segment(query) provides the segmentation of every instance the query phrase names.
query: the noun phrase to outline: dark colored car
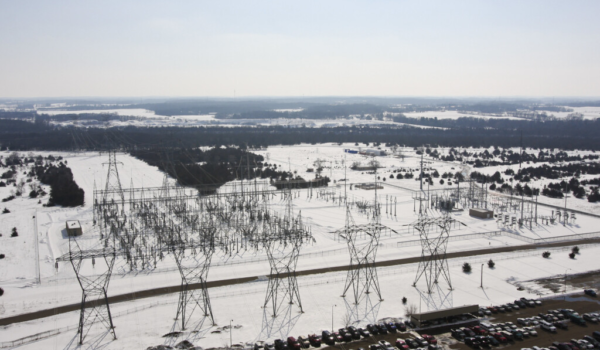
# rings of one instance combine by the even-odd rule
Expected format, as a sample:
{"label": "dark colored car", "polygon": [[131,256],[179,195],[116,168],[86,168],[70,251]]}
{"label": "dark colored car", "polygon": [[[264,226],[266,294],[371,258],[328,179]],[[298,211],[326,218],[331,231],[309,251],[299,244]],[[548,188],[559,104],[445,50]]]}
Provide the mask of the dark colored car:
{"label": "dark colored car", "polygon": [[378,324],[377,327],[380,334],[387,334],[388,332],[387,328],[385,324],[381,323],[382,324]]}
{"label": "dark colored car", "polygon": [[451,335],[456,339],[460,341],[462,341],[465,337],[465,335],[463,331],[459,329],[451,329]]}
{"label": "dark colored car", "polygon": [[468,337],[466,338],[465,339],[465,344],[466,344],[472,347],[476,348],[480,345],[476,338],[472,337]]}
{"label": "dark colored car", "polygon": [[594,297],[598,296],[597,295],[596,291],[595,291],[591,289],[587,289],[583,292],[587,295]]}
{"label": "dark colored car", "polygon": [[586,326],[586,321],[580,316],[572,315],[570,318],[571,322],[572,322],[578,325],[582,326]]}
{"label": "dark colored car", "polygon": [[351,332],[344,328],[340,328],[339,331],[340,336],[342,336],[344,342],[348,342],[352,341],[352,336]]}
{"label": "dark colored car", "polygon": [[393,322],[389,322],[391,323],[386,323],[385,325],[387,329],[390,333],[394,333],[397,332],[397,328]]}
{"label": "dark colored car", "polygon": [[407,320],[404,322],[407,327],[415,328],[415,324],[408,320]]}
{"label": "dark colored car", "polygon": [[311,346],[316,347],[320,347],[322,342],[321,337],[315,334],[313,334],[308,337]]}
{"label": "dark colored car", "polygon": [[490,335],[491,336],[487,336],[487,339],[490,345],[493,346],[499,346],[500,344],[500,343],[495,337]]}
{"label": "dark colored car", "polygon": [[461,330],[463,331],[466,337],[475,337],[476,335],[474,331],[468,328],[462,328]]}
{"label": "dark colored car", "polygon": [[363,328],[359,328],[358,330],[358,334],[364,338],[370,337],[371,336],[371,332],[370,334],[369,330]]}
{"label": "dark colored car", "polygon": [[418,348],[419,346],[419,345],[414,339],[410,338],[409,338],[405,340],[408,346],[412,349]]}
{"label": "dark colored car", "polygon": [[353,326],[351,326],[346,329],[350,332],[350,333],[353,339],[357,339],[357,340],[361,338],[361,335],[359,333],[357,328]]}
{"label": "dark colored car", "polygon": [[400,322],[396,322],[395,325],[398,331],[403,332],[407,331],[406,330],[406,325],[404,323]]}
{"label": "dark colored car", "polygon": [[587,341],[595,347],[598,348],[600,348],[600,342],[592,337],[587,335],[582,338]]}
{"label": "dark colored car", "polygon": [[380,350],[379,345],[380,344],[373,344],[369,345],[369,350]]}
{"label": "dark colored car", "polygon": [[378,327],[372,324],[368,324],[367,326],[367,330],[373,335],[375,335],[379,334],[379,332]]}
{"label": "dark colored car", "polygon": [[508,341],[508,340],[502,333],[496,332],[497,333],[493,333],[492,335],[495,339],[501,343],[507,343]]}
{"label": "dark colored car", "polygon": [[280,339],[275,339],[274,344],[276,350],[282,350],[284,346],[284,342]]}
{"label": "dark colored car", "polygon": [[522,332],[518,330],[512,330],[511,333],[512,334],[514,339],[519,340],[523,340],[524,336]]}
{"label": "dark colored car", "polygon": [[600,332],[598,331],[594,331],[592,334],[592,335],[595,339],[600,341]]}
{"label": "dark colored car", "polygon": [[338,332],[334,332],[333,334],[332,332],[332,337],[335,341],[335,342],[339,343],[344,341],[344,339],[342,335]]}

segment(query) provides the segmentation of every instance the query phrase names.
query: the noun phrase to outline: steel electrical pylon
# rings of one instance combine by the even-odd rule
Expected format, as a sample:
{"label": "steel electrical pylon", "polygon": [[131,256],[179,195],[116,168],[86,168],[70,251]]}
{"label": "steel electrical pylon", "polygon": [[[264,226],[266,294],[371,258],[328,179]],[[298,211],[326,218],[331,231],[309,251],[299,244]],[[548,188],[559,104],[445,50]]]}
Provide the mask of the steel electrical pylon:
{"label": "steel electrical pylon", "polygon": [[270,265],[270,272],[268,288],[263,307],[267,307],[270,301],[272,305],[273,311],[272,317],[277,317],[284,301],[288,301],[290,305],[296,303],[302,313],[303,311],[296,274],[296,268],[301,246],[307,240],[313,238],[303,225],[301,213],[297,218],[293,217],[292,204],[292,193],[290,188],[282,193],[287,203],[286,212],[284,218],[280,220],[273,220],[263,225],[263,239]]}
{"label": "steel electrical pylon", "polygon": [[[69,243],[69,255],[62,258],[62,261],[70,261],[82,290],[82,296],[78,329],[79,339],[79,343],[83,345],[83,341],[94,323],[100,322],[113,334],[113,338],[116,339],[116,335],[113,324],[107,295],[107,291],[115,260],[116,255],[107,250],[99,250],[94,252],[81,250],[75,238],[70,238]],[[82,264],[86,259],[91,259],[93,266],[96,258],[102,258],[106,265],[106,269],[103,273],[89,277],[85,276],[81,270]]]}
{"label": "steel electrical pylon", "polygon": [[273,309],[272,317],[277,317],[283,302],[287,301],[290,305],[296,302],[302,313],[303,311],[296,274],[296,267],[300,248],[299,244],[295,243],[290,244],[291,248],[287,252],[282,255],[285,247],[281,246],[279,242],[271,241],[267,243],[266,249],[271,269],[270,270],[269,282],[265,299],[264,306],[266,308],[270,302]]}
{"label": "steel electrical pylon", "polygon": [[[350,264],[342,297],[345,297],[349,289],[352,287],[354,299],[354,303],[358,304],[363,295],[375,291],[380,300],[383,300],[381,294],[375,263],[380,234],[383,227],[376,219],[371,223],[364,225],[355,225],[350,213],[348,205],[346,211],[346,227],[336,233],[347,242],[350,255]],[[356,239],[361,235],[367,236],[367,243],[359,247]]]}
{"label": "steel electrical pylon", "polygon": [[[446,253],[449,236],[450,225],[454,220],[447,215],[434,218],[422,216],[415,222],[411,224],[419,233],[422,248],[422,252],[415,280],[413,284],[414,287],[424,274],[426,280],[428,293],[432,292],[434,285],[440,283],[440,276],[446,281],[451,291],[452,287]],[[439,233],[434,231],[439,228]]]}
{"label": "steel electrical pylon", "polygon": [[[122,165],[122,162],[117,162],[116,157],[116,151],[108,151],[109,157],[109,162],[103,164],[108,164],[108,171],[106,181],[104,194],[103,198],[104,202],[108,202],[116,198],[113,197],[118,197],[115,199],[120,199],[121,203],[125,202],[121,184],[118,171],[117,165]],[[112,194],[111,198],[108,197]]]}
{"label": "steel electrical pylon", "polygon": [[[181,318],[181,327],[183,331],[189,322],[196,308],[199,308],[203,316],[209,317],[214,326],[215,323],[207,287],[207,279],[213,251],[212,250],[200,251],[185,258],[185,248],[174,252],[174,256],[181,275],[181,286],[176,319]],[[192,284],[200,285],[200,289],[190,288]]]}

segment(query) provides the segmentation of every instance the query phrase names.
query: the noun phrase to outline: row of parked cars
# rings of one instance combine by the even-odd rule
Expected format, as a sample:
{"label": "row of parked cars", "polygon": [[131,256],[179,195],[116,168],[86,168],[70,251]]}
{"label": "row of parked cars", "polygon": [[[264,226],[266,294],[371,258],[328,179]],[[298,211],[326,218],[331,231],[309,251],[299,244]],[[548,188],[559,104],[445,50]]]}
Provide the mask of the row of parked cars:
{"label": "row of parked cars", "polygon": [[451,330],[451,335],[458,340],[464,342],[468,345],[476,348],[481,347],[498,346],[498,345],[507,343],[515,339],[522,339],[530,337],[534,337],[538,335],[537,331],[532,327],[524,327],[520,328],[511,322],[507,322],[503,323],[498,323],[494,324],[484,323],[478,326],[460,328]]}
{"label": "row of parked cars", "polygon": [[502,313],[509,312],[530,307],[532,308],[537,306],[541,306],[542,302],[539,300],[529,299],[524,297],[514,301],[514,303],[507,303],[502,305],[496,306],[492,306],[485,308],[480,308],[478,313],[480,317],[487,316],[498,313],[498,312]]}
{"label": "row of parked cars", "polygon": [[321,347],[322,343],[329,345],[334,345],[337,343],[348,342],[365,338],[369,338],[372,335],[394,333],[399,331],[402,332],[406,331],[407,325],[415,327],[409,322],[404,323],[400,322],[387,322],[389,323],[370,324],[363,328],[359,328],[352,326],[345,328],[341,328],[337,331],[330,331],[326,330],[322,331],[321,335],[313,334],[306,336],[300,336],[296,338],[292,336],[288,337],[287,340],[277,339],[273,342],[269,342],[259,341],[254,344],[254,350],[298,350],[304,348],[317,347]]}
{"label": "row of parked cars", "polygon": [[587,335],[580,339],[572,339],[567,342],[562,342],[554,341],[551,346],[545,347],[539,347],[535,346],[531,348],[523,348],[520,350],[583,350],[600,349],[600,332],[594,331],[591,335]]}
{"label": "row of parked cars", "polygon": [[[380,340],[377,344],[372,344],[369,346],[369,350],[407,350],[411,349],[424,350],[438,350],[437,340],[431,335],[424,334],[420,336],[422,337],[404,339],[400,338],[396,339],[395,346],[384,340]],[[359,350],[366,350],[361,348],[356,349]]]}

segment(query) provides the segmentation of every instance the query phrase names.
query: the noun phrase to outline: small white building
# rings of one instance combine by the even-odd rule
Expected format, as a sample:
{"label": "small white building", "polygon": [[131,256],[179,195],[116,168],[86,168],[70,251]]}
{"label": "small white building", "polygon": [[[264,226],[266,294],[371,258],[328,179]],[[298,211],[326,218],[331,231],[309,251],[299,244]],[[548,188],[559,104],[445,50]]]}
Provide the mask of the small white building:
{"label": "small white building", "polygon": [[69,220],[71,221],[66,221],[66,225],[67,235],[70,236],[81,236],[82,234],[82,228],[80,222],[77,220]]}

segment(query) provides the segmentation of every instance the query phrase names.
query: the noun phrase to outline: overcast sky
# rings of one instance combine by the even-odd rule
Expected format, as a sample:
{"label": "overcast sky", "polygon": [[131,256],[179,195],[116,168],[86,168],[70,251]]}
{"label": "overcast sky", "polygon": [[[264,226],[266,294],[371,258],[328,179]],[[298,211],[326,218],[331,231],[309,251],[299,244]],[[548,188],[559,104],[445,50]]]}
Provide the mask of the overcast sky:
{"label": "overcast sky", "polygon": [[222,0],[200,1],[54,1],[0,0],[0,97],[115,96],[224,96],[293,96],[600,96],[600,1],[372,1],[327,0],[311,1],[228,1]]}

